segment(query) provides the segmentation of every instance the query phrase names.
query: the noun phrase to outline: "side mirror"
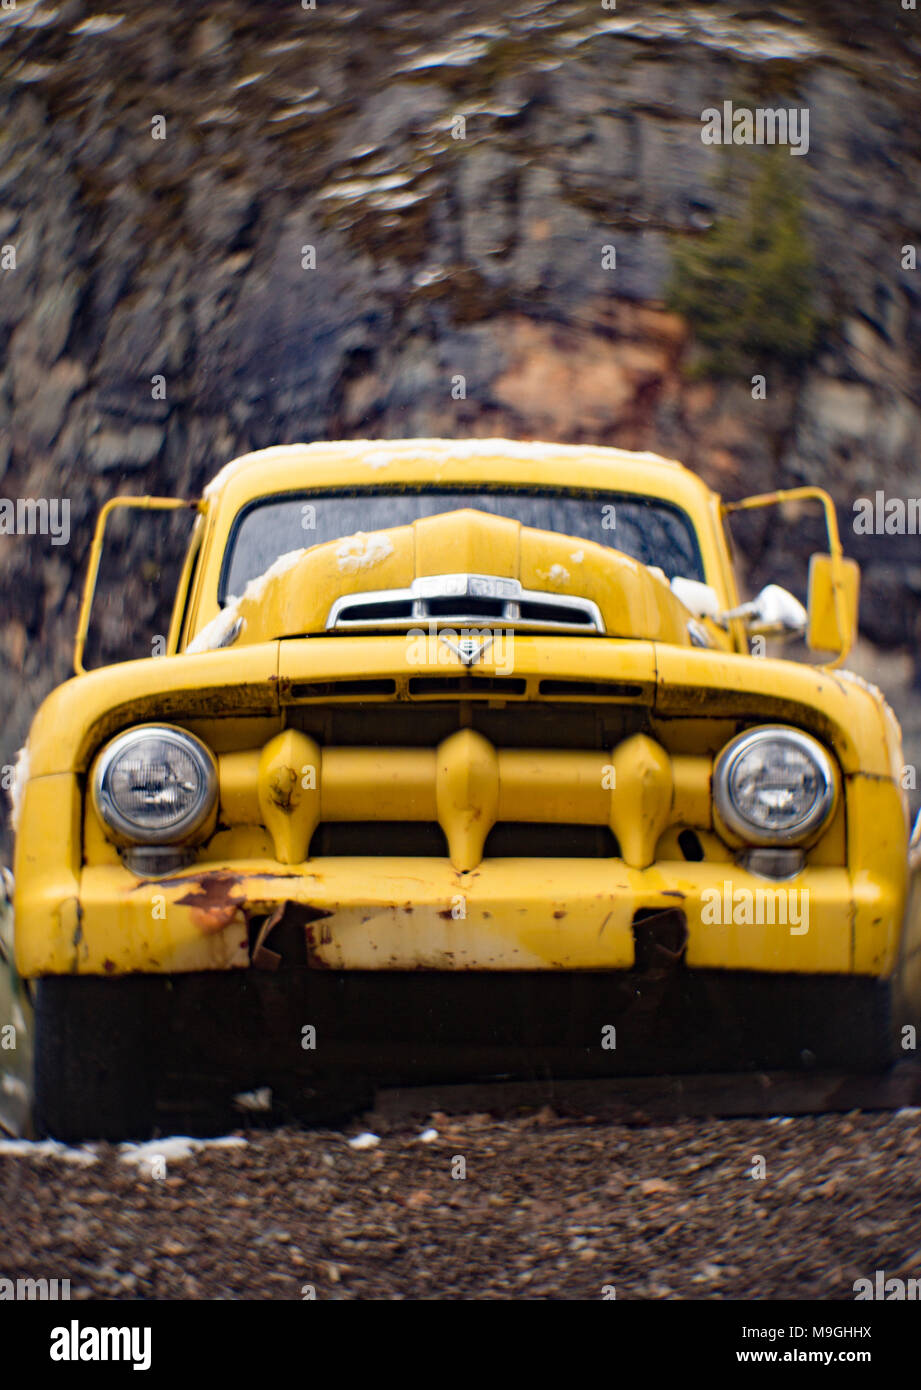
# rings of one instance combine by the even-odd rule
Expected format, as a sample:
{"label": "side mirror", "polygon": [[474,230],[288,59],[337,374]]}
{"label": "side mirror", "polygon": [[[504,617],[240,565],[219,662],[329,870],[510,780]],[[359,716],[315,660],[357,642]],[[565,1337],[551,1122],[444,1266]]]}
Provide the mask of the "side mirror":
{"label": "side mirror", "polygon": [[819,553],[811,556],[809,570],[808,617],[807,641],[809,649],[837,653],[842,660],[853,647],[857,633],[860,570],[856,562],[841,556]]}
{"label": "side mirror", "polygon": [[[760,495],[722,506],[724,517],[737,512],[809,501],[818,501],[824,510],[828,540],[828,554],[816,554],[811,558],[809,574],[808,619],[798,630],[805,631],[808,646],[812,649],[831,653],[832,658],[827,664],[832,669],[842,663],[856,640],[859,581],[859,568],[855,562],[843,556],[835,504],[826,491],[818,487],[804,486]],[[723,616],[746,618],[773,586],[769,586],[754,602]]]}
{"label": "side mirror", "polygon": [[806,631],[808,622],[807,610],[789,591],[778,585],[771,584],[764,587],[753,600],[721,615],[722,620],[742,619],[750,635],[760,634],[796,637]]}

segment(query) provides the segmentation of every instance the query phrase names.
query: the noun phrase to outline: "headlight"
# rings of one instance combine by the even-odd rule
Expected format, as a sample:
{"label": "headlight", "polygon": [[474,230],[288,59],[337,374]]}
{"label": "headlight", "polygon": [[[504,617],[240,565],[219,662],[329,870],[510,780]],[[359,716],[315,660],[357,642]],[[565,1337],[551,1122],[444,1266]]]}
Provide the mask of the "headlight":
{"label": "headlight", "polygon": [[95,803],[104,823],[122,839],[152,845],[175,844],[185,841],[204,824],[215,804],[217,792],[217,772],[213,756],[201,741],[180,729],[147,724],[119,736],[105,748],[97,763],[93,784]]}
{"label": "headlight", "polygon": [[801,842],[809,837],[828,819],[836,798],[836,777],[832,761],[820,744],[808,735],[784,726],[763,726],[735,738],[718,756],[714,771],[714,797],[716,810],[726,826],[749,844],[770,845]]}

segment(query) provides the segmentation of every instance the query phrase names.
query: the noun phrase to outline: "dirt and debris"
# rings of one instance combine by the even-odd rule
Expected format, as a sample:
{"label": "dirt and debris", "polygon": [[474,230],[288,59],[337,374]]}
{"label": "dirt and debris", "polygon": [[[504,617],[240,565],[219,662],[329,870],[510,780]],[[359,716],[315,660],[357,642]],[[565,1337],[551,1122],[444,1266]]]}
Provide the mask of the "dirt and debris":
{"label": "dirt and debris", "polygon": [[618,1298],[851,1300],[855,1280],[885,1269],[887,1276],[921,1277],[921,1110],[751,1119],[690,1120],[634,1126],[560,1117],[545,1107],[500,1119],[487,1113],[431,1114],[424,1123],[370,1115],[343,1130],[249,1129],[244,1144],[192,1147],[162,1140],[162,1161],[148,1144],[141,1165],[115,1146],[97,1145],[95,1163],[69,1163],[52,1154],[0,1155],[0,1209],[4,1211],[0,1277],[69,1277],[72,1298],[135,1299],[597,1299],[612,1285]]}

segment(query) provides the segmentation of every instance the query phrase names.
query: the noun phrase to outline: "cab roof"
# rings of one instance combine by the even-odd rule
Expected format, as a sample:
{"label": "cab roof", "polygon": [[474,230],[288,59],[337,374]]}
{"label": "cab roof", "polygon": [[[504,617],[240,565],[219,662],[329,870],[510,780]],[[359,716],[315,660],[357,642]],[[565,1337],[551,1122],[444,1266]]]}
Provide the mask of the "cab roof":
{"label": "cab roof", "polygon": [[227,463],[203,490],[205,498],[239,505],[255,497],[301,487],[368,486],[397,483],[409,484],[478,482],[502,484],[547,484],[622,489],[659,496],[696,495],[698,500],[710,493],[704,482],[680,463],[649,452],[633,452],[609,447],[493,439],[415,439],[326,441],[278,446],[246,454]]}
{"label": "cab roof", "polygon": [[708,581],[726,593],[727,604],[735,599],[719,525],[719,497],[696,475],[680,463],[649,452],[633,452],[609,447],[492,439],[442,439],[414,438],[397,440],[353,440],[282,445],[244,455],[228,463],[205,488],[208,518],[196,598],[195,630],[217,615],[219,578],[228,542],[239,515],[257,500],[292,493],[355,491],[382,492],[405,489],[558,489],[654,498],[682,508],[695,528]]}

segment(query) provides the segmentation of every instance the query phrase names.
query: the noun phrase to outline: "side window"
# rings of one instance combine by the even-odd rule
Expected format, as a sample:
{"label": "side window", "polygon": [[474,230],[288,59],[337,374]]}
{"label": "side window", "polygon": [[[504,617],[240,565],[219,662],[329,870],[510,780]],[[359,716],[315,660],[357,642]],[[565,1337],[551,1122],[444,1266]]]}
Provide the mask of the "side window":
{"label": "side window", "polygon": [[83,663],[87,669],[122,661],[164,655],[176,593],[191,539],[196,513],[191,507],[167,511],[118,508],[108,516]]}

